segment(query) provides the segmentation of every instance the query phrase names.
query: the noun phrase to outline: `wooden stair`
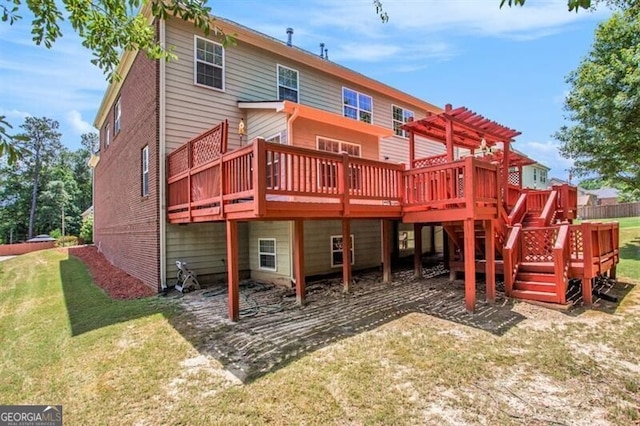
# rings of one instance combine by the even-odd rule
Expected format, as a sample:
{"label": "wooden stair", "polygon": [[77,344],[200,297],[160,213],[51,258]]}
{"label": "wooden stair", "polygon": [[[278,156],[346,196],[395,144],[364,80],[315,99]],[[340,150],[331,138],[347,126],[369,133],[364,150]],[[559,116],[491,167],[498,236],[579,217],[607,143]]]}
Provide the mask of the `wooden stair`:
{"label": "wooden stair", "polygon": [[514,283],[512,293],[512,297],[522,299],[539,301],[553,303],[557,303],[559,298],[556,291],[554,266],[552,262],[537,263],[531,262],[521,262]]}

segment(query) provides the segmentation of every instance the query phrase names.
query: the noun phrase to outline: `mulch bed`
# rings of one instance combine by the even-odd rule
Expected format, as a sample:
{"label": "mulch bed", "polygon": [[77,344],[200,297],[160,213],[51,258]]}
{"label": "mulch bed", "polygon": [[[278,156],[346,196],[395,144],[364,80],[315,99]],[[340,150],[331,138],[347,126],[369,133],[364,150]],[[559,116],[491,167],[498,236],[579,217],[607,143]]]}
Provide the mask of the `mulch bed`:
{"label": "mulch bed", "polygon": [[66,251],[71,255],[78,258],[87,266],[95,284],[104,290],[111,298],[120,300],[141,298],[150,296],[156,293],[154,290],[147,286],[140,280],[128,274],[110,263],[102,254],[98,252],[96,246],[80,246],[76,247],[70,247],[62,250]]}

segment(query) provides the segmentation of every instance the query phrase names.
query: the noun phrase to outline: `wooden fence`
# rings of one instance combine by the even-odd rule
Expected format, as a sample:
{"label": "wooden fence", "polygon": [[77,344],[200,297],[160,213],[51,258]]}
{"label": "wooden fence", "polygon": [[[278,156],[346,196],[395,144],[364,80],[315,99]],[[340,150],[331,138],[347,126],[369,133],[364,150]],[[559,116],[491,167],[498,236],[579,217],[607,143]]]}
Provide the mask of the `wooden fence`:
{"label": "wooden fence", "polygon": [[611,205],[593,206],[582,206],[578,207],[578,216],[582,219],[602,219],[609,218],[632,217],[636,217],[640,216],[640,202],[636,202],[632,203],[624,203]]}

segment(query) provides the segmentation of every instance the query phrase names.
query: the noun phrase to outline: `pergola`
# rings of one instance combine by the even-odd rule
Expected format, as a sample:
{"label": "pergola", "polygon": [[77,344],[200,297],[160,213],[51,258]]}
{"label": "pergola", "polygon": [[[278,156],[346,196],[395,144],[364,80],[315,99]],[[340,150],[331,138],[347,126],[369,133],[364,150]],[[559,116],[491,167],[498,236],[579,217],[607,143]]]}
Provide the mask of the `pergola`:
{"label": "pergola", "polygon": [[444,111],[438,114],[429,113],[424,118],[407,122],[401,127],[409,133],[410,151],[410,162],[412,166],[415,159],[415,135],[426,137],[426,138],[444,143],[446,147],[446,158],[448,162],[454,161],[454,147],[462,147],[470,150],[472,154],[478,149],[482,147],[490,148],[500,142],[503,144],[503,151],[502,158],[507,160],[503,165],[503,187],[507,187],[509,179],[509,168],[512,158],[517,161],[520,156],[514,158],[510,152],[510,144],[516,136],[522,133],[502,125],[470,110],[465,107],[460,107],[453,109],[451,105],[447,104]]}

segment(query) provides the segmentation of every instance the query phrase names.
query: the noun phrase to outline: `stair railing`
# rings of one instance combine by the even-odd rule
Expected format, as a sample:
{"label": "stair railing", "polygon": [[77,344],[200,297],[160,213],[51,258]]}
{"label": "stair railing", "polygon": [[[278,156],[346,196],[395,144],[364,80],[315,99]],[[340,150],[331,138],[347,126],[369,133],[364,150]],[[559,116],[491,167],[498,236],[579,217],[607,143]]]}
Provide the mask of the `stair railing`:
{"label": "stair railing", "polygon": [[549,226],[555,219],[557,210],[558,196],[558,191],[552,190],[546,202],[542,212],[539,218],[543,223],[543,226]]}
{"label": "stair railing", "polygon": [[516,224],[521,223],[527,211],[527,193],[522,193],[508,217],[508,223],[510,227]]}
{"label": "stair railing", "polygon": [[554,266],[557,303],[562,304],[566,304],[566,293],[569,279],[570,257],[570,246],[569,241],[570,231],[568,223],[560,226],[552,251],[553,251]]}
{"label": "stair railing", "polygon": [[517,274],[520,263],[522,259],[521,240],[520,235],[522,226],[521,224],[517,224],[511,228],[503,251],[504,263],[504,276],[505,296],[510,297]]}

